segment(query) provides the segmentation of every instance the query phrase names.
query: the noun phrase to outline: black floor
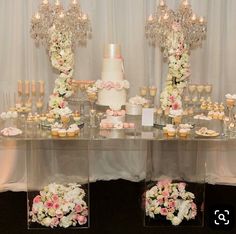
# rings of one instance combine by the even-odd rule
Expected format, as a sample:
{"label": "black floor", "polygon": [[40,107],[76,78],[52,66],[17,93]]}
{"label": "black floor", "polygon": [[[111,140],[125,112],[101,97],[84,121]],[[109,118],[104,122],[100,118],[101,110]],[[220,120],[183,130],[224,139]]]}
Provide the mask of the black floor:
{"label": "black floor", "polygon": [[151,228],[143,227],[143,218],[142,213],[140,210],[140,196],[143,185],[138,183],[134,183],[121,180],[120,181],[104,182],[99,182],[90,185],[91,207],[91,213],[90,228],[82,230],[27,230],[26,209],[26,193],[14,193],[12,192],[0,193],[0,234],[22,234],[26,233],[39,234],[54,233],[65,234],[69,233],[94,234],[172,234],[210,234],[223,233],[236,234],[236,229],[229,231],[218,231],[212,230],[209,226],[208,210],[212,205],[221,204],[228,204],[236,207],[236,187],[224,186],[214,186],[206,185],[206,192],[205,217],[205,227],[153,227]]}

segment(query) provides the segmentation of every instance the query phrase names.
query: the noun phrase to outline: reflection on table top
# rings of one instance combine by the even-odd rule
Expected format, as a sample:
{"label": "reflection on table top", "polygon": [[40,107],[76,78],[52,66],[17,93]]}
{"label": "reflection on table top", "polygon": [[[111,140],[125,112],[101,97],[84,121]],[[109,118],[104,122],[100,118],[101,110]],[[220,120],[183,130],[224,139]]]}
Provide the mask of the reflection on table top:
{"label": "reflection on table top", "polygon": [[53,137],[50,130],[35,129],[32,131],[25,131],[22,135],[14,137],[5,137],[1,136],[0,141],[12,141],[10,140],[19,141],[41,141],[46,140],[74,141],[76,140],[81,141],[99,141],[103,140],[103,141],[119,139],[120,140],[139,140],[160,141],[187,141],[185,142],[192,141],[232,141],[236,140],[236,133],[230,133],[226,135],[222,133],[217,137],[200,137],[195,134],[195,129],[192,130],[189,136],[185,137],[178,137],[180,136],[170,137],[164,135],[162,130],[151,127],[145,127],[137,129],[116,129],[108,130],[96,128],[92,128],[84,127],[80,132],[79,136],[71,137]]}

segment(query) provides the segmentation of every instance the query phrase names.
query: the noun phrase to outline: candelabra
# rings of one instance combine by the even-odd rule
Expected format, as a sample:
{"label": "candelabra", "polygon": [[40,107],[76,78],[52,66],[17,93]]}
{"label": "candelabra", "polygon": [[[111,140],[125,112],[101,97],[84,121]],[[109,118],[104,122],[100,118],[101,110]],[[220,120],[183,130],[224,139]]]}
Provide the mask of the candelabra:
{"label": "candelabra", "polygon": [[56,0],[54,4],[50,4],[49,0],[43,0],[43,2],[41,3],[37,13],[32,17],[31,24],[31,34],[32,38],[37,42],[35,43],[41,44],[47,48],[49,47],[50,35],[50,29],[55,28],[61,32],[67,31],[72,33],[72,42],[73,46],[84,44],[86,43],[86,41],[91,34],[91,30],[90,21],[87,15],[82,12],[80,5],[76,0],[72,0],[70,4],[69,9],[66,11],[62,5],[59,0]]}
{"label": "candelabra", "polygon": [[150,15],[147,21],[145,29],[147,38],[148,38],[151,44],[160,46],[164,52],[164,57],[168,57],[168,50],[170,46],[168,44],[168,38],[171,33],[177,29],[179,31],[183,34],[185,44],[189,49],[194,49],[201,46],[203,41],[206,37],[207,27],[207,23],[203,17],[199,17],[194,13],[188,0],[182,0],[179,7],[176,11],[169,9],[165,1],[166,0],[160,0],[156,7],[154,14]]}

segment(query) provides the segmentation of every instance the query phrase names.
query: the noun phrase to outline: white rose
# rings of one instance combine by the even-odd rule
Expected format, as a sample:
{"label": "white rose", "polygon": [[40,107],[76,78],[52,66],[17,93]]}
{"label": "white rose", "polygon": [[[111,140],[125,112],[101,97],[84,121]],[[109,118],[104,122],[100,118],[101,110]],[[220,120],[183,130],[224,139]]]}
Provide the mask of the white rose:
{"label": "white rose", "polygon": [[178,218],[179,217],[174,217],[171,221],[174,226],[177,226],[183,221]]}
{"label": "white rose", "polygon": [[67,228],[72,225],[72,220],[71,222],[70,218],[66,217],[62,217],[61,221],[60,222],[60,226],[64,228]]}
{"label": "white rose", "polygon": [[47,226],[45,227],[49,227],[51,223],[52,219],[48,217],[44,218],[42,221],[42,225]]}

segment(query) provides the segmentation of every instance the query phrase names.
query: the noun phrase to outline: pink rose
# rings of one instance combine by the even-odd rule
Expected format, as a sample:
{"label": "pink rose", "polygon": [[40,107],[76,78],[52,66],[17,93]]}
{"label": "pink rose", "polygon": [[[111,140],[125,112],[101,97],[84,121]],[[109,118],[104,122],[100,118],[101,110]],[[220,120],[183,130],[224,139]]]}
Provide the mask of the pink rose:
{"label": "pink rose", "polygon": [[53,202],[49,200],[50,201],[46,201],[45,204],[46,208],[48,208],[48,209],[53,207]]}
{"label": "pink rose", "polygon": [[168,212],[167,208],[161,208],[160,214],[164,216],[166,216]]}
{"label": "pink rose", "polygon": [[79,204],[75,206],[75,211],[78,213],[80,213],[82,210],[81,204],[80,206]]}
{"label": "pink rose", "polygon": [[57,202],[59,199],[58,195],[56,194],[55,193],[52,197],[52,200],[55,202]]}
{"label": "pink rose", "polygon": [[79,215],[78,214],[77,219],[78,223],[81,225],[83,225],[87,223],[87,218],[85,216]]}
{"label": "pink rose", "polygon": [[186,183],[179,183],[178,186],[178,190],[180,191],[184,191],[186,186]]}
{"label": "pink rose", "polygon": [[172,109],[175,110],[176,110],[180,109],[180,106],[178,102],[176,102],[172,104]]}
{"label": "pink rose", "polygon": [[38,195],[33,199],[33,203],[37,203],[41,202],[41,197],[42,196]]}
{"label": "pink rose", "polygon": [[169,97],[170,100],[173,104],[175,101],[175,97],[173,95]]}
{"label": "pink rose", "polygon": [[162,192],[162,195],[165,197],[169,197],[169,191],[165,190]]}
{"label": "pink rose", "polygon": [[197,210],[197,207],[195,203],[192,203],[191,205],[191,209],[196,210]]}
{"label": "pink rose", "polygon": [[56,227],[59,223],[59,219],[55,217],[53,218],[52,218],[50,227],[51,226],[52,227]]}
{"label": "pink rose", "polygon": [[60,206],[58,203],[54,203],[53,206],[54,209],[58,209]]}

